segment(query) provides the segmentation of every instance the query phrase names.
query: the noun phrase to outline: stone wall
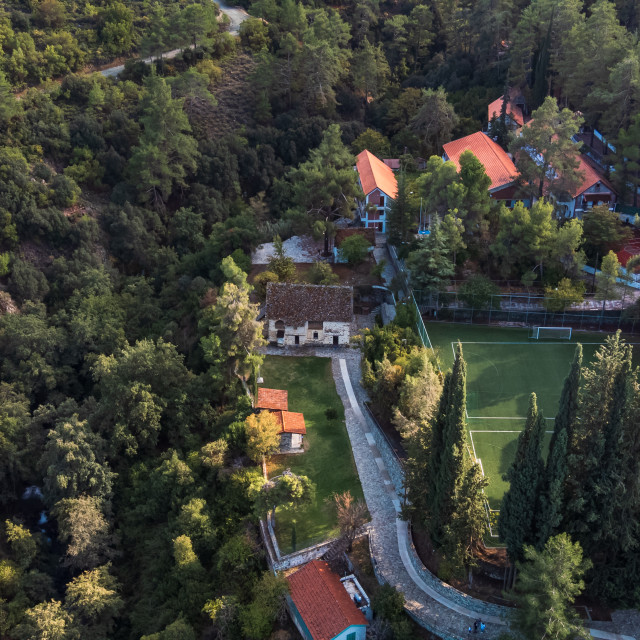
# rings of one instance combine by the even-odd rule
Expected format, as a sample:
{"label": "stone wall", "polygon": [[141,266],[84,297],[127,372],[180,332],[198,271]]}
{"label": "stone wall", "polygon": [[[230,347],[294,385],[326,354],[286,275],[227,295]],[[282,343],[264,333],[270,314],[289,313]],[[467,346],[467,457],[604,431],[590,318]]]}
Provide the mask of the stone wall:
{"label": "stone wall", "polygon": [[470,596],[456,589],[450,585],[440,580],[424,566],[419,556],[411,538],[411,529],[409,525],[407,528],[407,535],[404,541],[407,547],[409,559],[414,568],[426,585],[430,587],[451,601],[478,613],[480,617],[484,615],[496,616],[504,619],[509,617],[512,612],[511,608],[489,603]]}

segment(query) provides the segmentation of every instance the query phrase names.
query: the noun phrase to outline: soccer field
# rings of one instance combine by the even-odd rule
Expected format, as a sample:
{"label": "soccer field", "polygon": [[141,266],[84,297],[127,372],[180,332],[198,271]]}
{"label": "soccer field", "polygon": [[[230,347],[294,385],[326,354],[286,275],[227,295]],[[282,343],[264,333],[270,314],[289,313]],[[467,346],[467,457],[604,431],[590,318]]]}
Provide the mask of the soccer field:
{"label": "soccer field", "polygon": [[[570,368],[577,342],[583,344],[583,364],[591,362],[596,351],[608,334],[598,333],[574,332],[571,340],[529,340],[529,329],[493,327],[429,322],[424,324],[444,370],[450,369],[453,363],[455,344],[460,340],[467,365],[467,421],[473,453],[481,462],[485,476],[489,479],[486,495],[492,509],[499,509],[502,497],[509,486],[501,479],[514,458],[518,436],[524,425],[530,393],[536,392],[539,407],[547,419],[548,431],[553,430],[553,419],[557,411],[563,382]],[[550,436],[548,432],[545,442],[545,456]]]}

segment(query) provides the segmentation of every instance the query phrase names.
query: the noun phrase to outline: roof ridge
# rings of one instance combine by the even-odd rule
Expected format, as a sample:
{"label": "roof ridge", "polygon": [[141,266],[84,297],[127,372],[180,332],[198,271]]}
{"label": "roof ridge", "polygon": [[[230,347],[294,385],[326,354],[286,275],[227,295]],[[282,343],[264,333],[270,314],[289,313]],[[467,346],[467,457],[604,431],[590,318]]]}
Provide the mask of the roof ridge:
{"label": "roof ridge", "polygon": [[497,151],[494,147],[498,147],[502,152],[506,154],[508,153],[486,134],[482,131],[478,133],[481,133],[486,138],[486,142],[494,155],[498,159],[500,163],[507,172],[509,172],[509,168],[505,165],[504,160]]}

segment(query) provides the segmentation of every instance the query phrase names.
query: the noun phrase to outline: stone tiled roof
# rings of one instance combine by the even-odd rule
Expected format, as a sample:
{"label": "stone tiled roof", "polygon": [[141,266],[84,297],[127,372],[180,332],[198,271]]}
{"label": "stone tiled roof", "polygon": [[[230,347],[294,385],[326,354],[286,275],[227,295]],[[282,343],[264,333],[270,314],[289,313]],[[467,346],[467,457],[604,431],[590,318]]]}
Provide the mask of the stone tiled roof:
{"label": "stone tiled roof", "polygon": [[303,413],[298,413],[286,411],[275,411],[273,414],[280,427],[282,433],[292,433],[304,435],[306,434],[306,428]]}
{"label": "stone tiled roof", "polygon": [[288,410],[288,392],[285,390],[279,390],[260,387],[259,386],[255,408],[264,409],[286,411]]}
{"label": "stone tiled roof", "polygon": [[351,322],[353,314],[353,292],[352,287],[344,286],[332,286],[280,283],[269,283],[267,288],[266,307],[266,316],[269,320],[282,321],[288,326],[301,327],[308,321]]}
{"label": "stone tiled roof", "polygon": [[339,577],[331,571],[327,563],[322,561],[314,560],[305,565],[287,578],[290,586],[290,595],[298,611],[314,640],[330,640],[352,625],[367,625],[367,621],[363,613],[358,609],[341,583]]}

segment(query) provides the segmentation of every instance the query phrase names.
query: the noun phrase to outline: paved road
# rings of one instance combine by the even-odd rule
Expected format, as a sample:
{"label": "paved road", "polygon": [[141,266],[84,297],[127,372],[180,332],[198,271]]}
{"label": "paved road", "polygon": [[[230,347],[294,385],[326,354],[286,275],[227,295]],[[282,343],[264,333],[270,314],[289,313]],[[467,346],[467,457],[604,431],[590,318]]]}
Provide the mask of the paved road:
{"label": "paved road", "polygon": [[[223,2],[218,2],[221,11],[230,18],[229,31],[232,34],[237,34],[241,23],[249,17],[246,11],[242,8],[229,6]],[[124,65],[118,65],[100,71],[100,74],[106,77],[117,77],[124,69]],[[175,49],[162,54],[163,59],[171,59],[177,56],[183,49]],[[156,59],[152,56],[142,60],[145,64],[149,64]]]}

